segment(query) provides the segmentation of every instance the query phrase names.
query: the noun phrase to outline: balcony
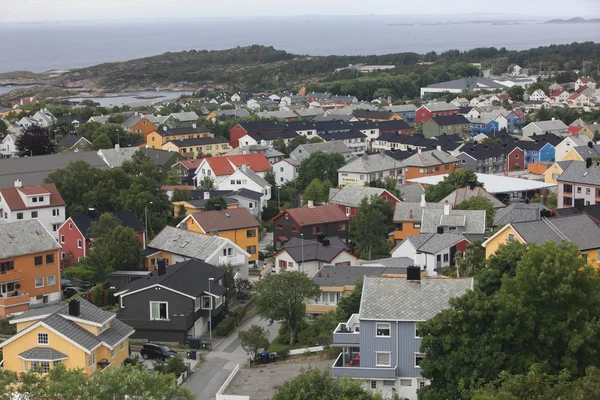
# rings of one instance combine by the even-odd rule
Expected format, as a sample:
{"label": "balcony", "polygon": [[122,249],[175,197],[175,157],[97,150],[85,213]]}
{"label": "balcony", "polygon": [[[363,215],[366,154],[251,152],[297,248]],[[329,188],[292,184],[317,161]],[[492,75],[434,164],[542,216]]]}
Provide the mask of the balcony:
{"label": "balcony", "polygon": [[26,311],[29,307],[29,303],[30,299],[27,293],[20,292],[16,292],[19,294],[14,295],[15,292],[12,293],[4,293],[0,295],[0,316],[5,316],[15,312]]}
{"label": "balcony", "polygon": [[358,365],[354,366],[350,366],[349,363],[350,358],[347,353],[343,359],[343,353],[340,354],[334,363],[331,370],[334,377],[342,377],[346,376],[352,378],[381,379],[396,379],[396,367],[384,367],[366,368]]}
{"label": "balcony", "polygon": [[237,266],[242,265],[246,263],[246,258],[242,255],[238,255],[234,256],[220,256],[219,259],[219,264],[221,265],[225,264],[226,265]]}
{"label": "balcony", "polygon": [[360,342],[360,333],[359,314],[353,314],[350,318],[346,323],[340,323],[336,328],[333,335],[333,342],[332,346],[339,347],[346,347],[344,346],[357,347]]}

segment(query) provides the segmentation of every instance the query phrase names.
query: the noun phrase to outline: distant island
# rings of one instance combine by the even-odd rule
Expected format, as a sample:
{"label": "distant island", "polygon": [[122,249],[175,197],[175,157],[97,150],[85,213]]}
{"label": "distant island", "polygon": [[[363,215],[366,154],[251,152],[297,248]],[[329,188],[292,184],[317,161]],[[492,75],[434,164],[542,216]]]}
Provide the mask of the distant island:
{"label": "distant island", "polygon": [[545,23],[543,24],[572,24],[593,23],[600,23],[600,18],[586,19],[579,17],[573,17],[575,18],[567,19],[555,19],[543,22]]}

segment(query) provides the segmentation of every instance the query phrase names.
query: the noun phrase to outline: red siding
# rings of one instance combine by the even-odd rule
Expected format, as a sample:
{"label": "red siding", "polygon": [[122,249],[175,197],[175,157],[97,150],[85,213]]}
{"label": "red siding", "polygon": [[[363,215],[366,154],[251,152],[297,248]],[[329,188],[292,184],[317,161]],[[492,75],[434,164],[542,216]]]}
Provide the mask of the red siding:
{"label": "red siding", "polygon": [[395,209],[395,204],[398,203],[398,200],[389,193],[388,192],[384,192],[378,197],[382,197],[385,198],[389,201],[393,203],[392,204],[394,207]]}
{"label": "red siding", "polygon": [[460,241],[462,242],[457,243],[456,247],[457,251],[464,252],[465,252],[468,243],[470,243],[466,240]]}
{"label": "red siding", "polygon": [[520,170],[524,168],[524,152],[521,150],[517,148],[518,149],[514,149],[511,153],[510,152],[506,159],[506,170],[509,171],[513,171],[517,169],[517,164]]}
{"label": "red siding", "polygon": [[416,124],[423,124],[431,118],[431,112],[424,107],[425,106],[421,106],[416,112]]}
{"label": "red siding", "polygon": [[[59,243],[62,248],[60,251],[61,253],[60,258],[63,259],[63,253],[65,257],[70,252],[72,252],[75,262],[80,257],[84,257],[84,251],[83,246],[80,248],[77,247],[77,241],[81,240],[83,245],[84,239],[80,232],[69,218],[62,226],[58,231],[59,235]],[[62,239],[64,235],[64,244]]]}
{"label": "red siding", "polygon": [[236,124],[230,131],[230,145],[236,149],[239,145],[239,139],[246,135],[247,131],[239,124]]}

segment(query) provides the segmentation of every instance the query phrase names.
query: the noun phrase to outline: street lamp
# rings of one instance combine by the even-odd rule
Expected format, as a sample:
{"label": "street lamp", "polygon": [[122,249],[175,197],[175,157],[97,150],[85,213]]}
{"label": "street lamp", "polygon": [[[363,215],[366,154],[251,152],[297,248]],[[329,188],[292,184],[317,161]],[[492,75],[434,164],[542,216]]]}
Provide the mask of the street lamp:
{"label": "street lamp", "polygon": [[[304,245],[303,233],[301,233],[301,265],[303,269],[304,258],[303,244]],[[300,272],[300,267],[299,270]]]}
{"label": "street lamp", "polygon": [[213,299],[210,286],[211,286],[211,281],[215,281],[213,277],[209,277],[211,278],[208,278],[208,293],[210,297],[209,319],[208,323],[209,327],[209,345],[212,349],[212,317]]}
{"label": "street lamp", "polygon": [[146,204],[144,208],[145,226],[145,232],[146,238],[148,235],[148,215],[147,211],[148,207],[148,204],[153,204],[153,202],[151,200],[147,205]]}

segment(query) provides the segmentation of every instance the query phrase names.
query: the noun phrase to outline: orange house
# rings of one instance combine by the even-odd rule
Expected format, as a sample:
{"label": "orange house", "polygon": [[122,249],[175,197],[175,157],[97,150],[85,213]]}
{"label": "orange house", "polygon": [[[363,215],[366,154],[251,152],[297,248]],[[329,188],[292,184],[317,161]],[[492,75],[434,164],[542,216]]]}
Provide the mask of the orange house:
{"label": "orange house", "polygon": [[142,134],[145,140],[147,136],[147,135],[157,129],[157,126],[148,120],[147,118],[143,117],[132,126],[131,131],[133,133],[134,133]]}
{"label": "orange house", "polygon": [[400,165],[403,174],[404,182],[411,179],[419,178],[429,176],[448,174],[460,170],[459,165],[459,160],[451,155],[439,149],[427,151],[423,151],[419,148],[416,153],[401,162]]}
{"label": "orange house", "polygon": [[424,208],[425,209],[443,209],[444,204],[438,203],[429,203],[425,202],[425,195],[421,194],[421,203],[411,202],[402,202],[396,203],[394,213],[393,220],[395,228],[393,234],[389,236],[394,245],[397,245],[404,241],[407,237],[419,235],[421,234],[421,221]]}
{"label": "orange house", "polygon": [[61,300],[59,257],[60,246],[52,236],[37,219],[0,224],[0,316],[6,316],[14,313],[28,310],[30,305],[41,305],[56,302]]}

